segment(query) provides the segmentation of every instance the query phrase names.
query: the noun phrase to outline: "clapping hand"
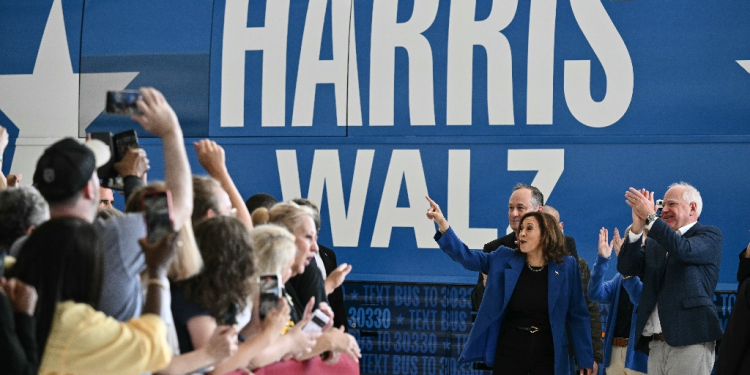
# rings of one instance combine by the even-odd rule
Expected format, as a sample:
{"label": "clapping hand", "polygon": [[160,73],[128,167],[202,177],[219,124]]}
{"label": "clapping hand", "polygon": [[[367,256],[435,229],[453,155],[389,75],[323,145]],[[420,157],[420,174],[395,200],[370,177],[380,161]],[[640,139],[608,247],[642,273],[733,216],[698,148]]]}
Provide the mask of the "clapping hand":
{"label": "clapping hand", "polygon": [[621,250],[624,240],[624,238],[620,237],[619,230],[615,227],[612,240],[612,244],[614,248],[615,253],[619,258],[619,254]]}
{"label": "clapping hand", "polygon": [[654,204],[654,199],[653,192],[649,192],[645,189],[637,190],[631,187],[625,194],[627,204],[631,207],[633,223],[632,228],[633,233],[641,233],[645,224],[646,217],[656,212],[656,208]]}

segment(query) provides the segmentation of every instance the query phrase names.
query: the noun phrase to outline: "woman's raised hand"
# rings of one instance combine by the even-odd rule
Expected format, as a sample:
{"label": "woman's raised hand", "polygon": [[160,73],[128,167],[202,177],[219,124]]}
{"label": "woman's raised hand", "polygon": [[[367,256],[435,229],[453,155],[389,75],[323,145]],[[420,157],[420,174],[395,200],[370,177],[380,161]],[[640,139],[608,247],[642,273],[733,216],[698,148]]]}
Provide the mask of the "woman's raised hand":
{"label": "woman's raised hand", "polygon": [[616,256],[620,257],[619,256],[619,253],[622,247],[624,240],[625,239],[620,237],[619,232],[617,228],[615,228],[613,236],[612,242]]}
{"label": "woman's raised hand", "polygon": [[439,231],[442,233],[446,232],[450,226],[448,222],[445,218],[438,204],[436,203],[430,198],[426,196],[427,201],[430,203],[430,207],[427,211],[426,217],[431,220],[438,224]]}
{"label": "woman's raised hand", "polygon": [[605,228],[601,228],[599,234],[598,251],[599,255],[605,258],[609,258],[611,255],[614,240],[611,242],[609,242],[608,234],[608,230]]}

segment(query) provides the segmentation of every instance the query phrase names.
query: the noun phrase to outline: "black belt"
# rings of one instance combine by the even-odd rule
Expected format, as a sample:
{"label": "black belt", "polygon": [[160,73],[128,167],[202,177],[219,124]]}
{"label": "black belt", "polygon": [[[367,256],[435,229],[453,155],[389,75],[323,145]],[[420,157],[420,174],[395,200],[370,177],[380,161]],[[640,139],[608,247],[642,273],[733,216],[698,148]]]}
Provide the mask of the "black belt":
{"label": "black belt", "polygon": [[518,330],[525,331],[533,334],[542,331],[549,329],[548,327],[527,326],[513,326]]}

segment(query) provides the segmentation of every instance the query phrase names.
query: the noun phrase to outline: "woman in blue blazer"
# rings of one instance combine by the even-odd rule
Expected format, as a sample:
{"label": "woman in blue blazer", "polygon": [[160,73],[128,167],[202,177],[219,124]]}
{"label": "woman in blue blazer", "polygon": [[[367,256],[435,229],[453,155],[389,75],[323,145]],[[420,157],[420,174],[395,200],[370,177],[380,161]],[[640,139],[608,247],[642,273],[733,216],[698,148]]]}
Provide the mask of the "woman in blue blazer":
{"label": "woman in blue blazer", "polygon": [[[588,295],[590,299],[598,303],[609,304],[610,308],[610,313],[605,332],[604,342],[603,365],[607,370],[607,375],[623,374],[634,375],[647,372],[648,356],[643,352],[634,350],[635,338],[636,314],[643,285],[638,276],[625,277],[618,273],[609,281],[603,283],[603,277],[608,269],[608,265],[613,247],[618,256],[622,241],[616,228],[612,242],[608,242],[608,229],[601,228],[598,248],[599,254],[593,268],[588,289]],[[618,309],[623,287],[633,307],[631,315],[626,318],[630,320],[630,328],[625,349],[624,362],[616,357],[623,355],[617,350],[613,350],[613,343],[618,317]]]}
{"label": "woman in blue blazer", "polygon": [[581,374],[590,374],[594,363],[590,329],[590,320],[577,263],[573,257],[567,255],[561,230],[552,216],[541,212],[529,212],[522,217],[518,235],[519,251],[502,246],[492,253],[470,250],[455,234],[436,203],[427,197],[431,205],[426,216],[437,223],[439,230],[434,237],[441,249],[468,270],[488,274],[484,298],[466,344],[460,358],[461,363],[482,361],[494,367],[493,374],[569,374],[568,338],[565,324],[569,325],[577,362],[583,366]]}

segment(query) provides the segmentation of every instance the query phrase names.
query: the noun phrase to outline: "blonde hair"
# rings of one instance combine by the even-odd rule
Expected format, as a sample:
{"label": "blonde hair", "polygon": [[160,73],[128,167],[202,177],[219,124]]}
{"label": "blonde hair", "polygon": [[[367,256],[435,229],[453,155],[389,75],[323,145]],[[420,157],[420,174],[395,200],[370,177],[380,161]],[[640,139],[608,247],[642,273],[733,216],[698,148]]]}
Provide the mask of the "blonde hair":
{"label": "blonde hair", "polygon": [[279,225],[286,228],[293,233],[300,223],[302,218],[306,216],[310,217],[314,222],[315,216],[314,212],[310,207],[297,205],[296,203],[291,202],[277,203],[269,210],[262,207],[257,209],[253,212],[253,221],[256,225],[260,225],[268,223]]}
{"label": "blonde hair", "polygon": [[[183,245],[178,248],[176,255],[168,270],[167,276],[172,281],[178,281],[187,279],[197,274],[203,269],[204,263],[197,244],[190,219],[189,218],[180,230],[180,240]],[[161,181],[154,181],[145,186],[140,187],[133,191],[127,201],[125,207],[125,212],[141,212],[141,203],[142,197],[146,192],[156,190],[166,190],[167,188],[165,183]]]}
{"label": "blonde hair", "polygon": [[264,274],[282,274],[282,269],[294,259],[297,249],[294,236],[286,228],[272,224],[258,226],[250,232],[250,241],[257,260],[256,266],[259,273]]}

